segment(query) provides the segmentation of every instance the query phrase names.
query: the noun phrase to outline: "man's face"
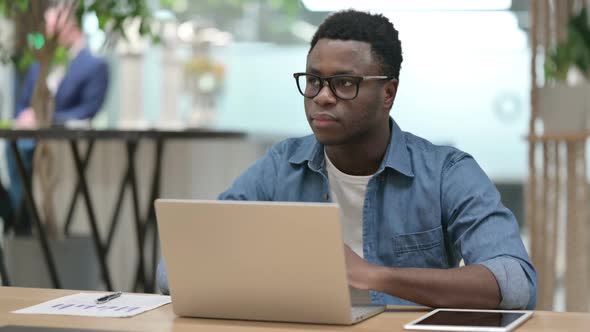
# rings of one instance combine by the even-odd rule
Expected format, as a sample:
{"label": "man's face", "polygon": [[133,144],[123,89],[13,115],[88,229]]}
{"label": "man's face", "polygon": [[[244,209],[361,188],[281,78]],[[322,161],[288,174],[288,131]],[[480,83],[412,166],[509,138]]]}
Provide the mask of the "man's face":
{"label": "man's face", "polygon": [[[307,119],[318,141],[325,145],[353,144],[362,142],[373,135],[376,131],[388,128],[389,107],[385,103],[386,93],[385,84],[392,84],[385,81],[367,81],[360,82],[359,91],[357,97],[351,100],[343,100],[336,97],[328,86],[324,86],[315,98],[305,98],[304,103]],[[365,42],[324,39],[320,39],[308,55],[306,72],[324,77],[338,75],[377,76],[383,75],[380,64],[372,57],[370,44]]]}
{"label": "man's face", "polygon": [[58,43],[63,46],[67,47],[71,46],[73,38],[72,36],[78,27],[70,8],[60,7],[51,7],[45,13],[46,32],[48,36],[58,35]]}

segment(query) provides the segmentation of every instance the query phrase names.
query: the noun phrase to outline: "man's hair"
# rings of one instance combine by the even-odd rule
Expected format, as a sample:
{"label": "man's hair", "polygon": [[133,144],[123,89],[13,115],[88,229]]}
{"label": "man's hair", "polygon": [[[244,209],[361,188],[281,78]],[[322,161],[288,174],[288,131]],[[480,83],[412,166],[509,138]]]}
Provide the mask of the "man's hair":
{"label": "man's hair", "polygon": [[399,78],[400,68],[401,70],[402,54],[401,43],[398,36],[398,32],[387,18],[380,14],[373,14],[351,10],[347,10],[334,13],[324,20],[312,38],[311,45],[309,52],[313,49],[318,41],[322,38],[347,41],[348,40],[366,42],[370,44],[372,55],[382,65],[383,74]]}

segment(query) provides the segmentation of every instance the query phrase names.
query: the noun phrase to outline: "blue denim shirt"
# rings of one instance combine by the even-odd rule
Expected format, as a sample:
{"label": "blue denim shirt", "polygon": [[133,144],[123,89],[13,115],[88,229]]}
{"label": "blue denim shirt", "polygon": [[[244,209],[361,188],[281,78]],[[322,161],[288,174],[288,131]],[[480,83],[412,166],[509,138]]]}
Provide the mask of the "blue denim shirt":
{"label": "blue denim shirt", "polygon": [[[466,265],[480,264],[488,268],[497,280],[502,296],[501,309],[533,309],[536,302],[536,273],[520,237],[518,225],[513,214],[501,204],[500,195],[493,184],[470,155],[450,147],[436,146],[421,138],[402,131],[394,121],[390,119],[392,128],[391,139],[383,160],[377,172],[369,181],[363,207],[363,258],[374,264],[393,267],[446,268],[457,267],[462,258]],[[292,201],[323,202],[331,200],[323,149],[313,135],[300,138],[288,139],[273,146],[264,156],[237,178],[231,187],[218,197],[224,200]],[[414,304],[402,299],[372,290],[371,298],[374,303],[387,304]],[[164,264],[160,264],[159,285],[164,292],[168,289]]]}

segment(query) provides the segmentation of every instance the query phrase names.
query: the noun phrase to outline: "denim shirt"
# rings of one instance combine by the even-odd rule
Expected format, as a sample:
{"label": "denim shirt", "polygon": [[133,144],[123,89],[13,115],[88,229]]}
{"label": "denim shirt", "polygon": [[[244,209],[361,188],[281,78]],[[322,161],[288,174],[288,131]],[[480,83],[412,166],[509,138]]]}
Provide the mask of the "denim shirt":
{"label": "denim shirt", "polygon": [[[497,280],[502,298],[500,309],[533,309],[536,302],[536,273],[520,237],[518,225],[513,214],[501,204],[500,195],[493,184],[470,155],[450,147],[436,146],[421,138],[402,131],[391,118],[392,135],[385,156],[377,172],[369,181],[363,206],[363,253],[366,260],[374,264],[393,267],[439,268],[444,269],[457,267],[463,258],[465,265],[480,264],[488,268]],[[328,178],[325,166],[324,147],[311,135],[301,138],[288,139],[275,145],[260,159],[235,180],[232,186],[218,197],[223,200],[322,202],[331,201]],[[383,293],[371,291],[371,301],[380,304],[414,304],[405,300]],[[159,285],[162,290],[168,290],[163,262],[159,268]]]}

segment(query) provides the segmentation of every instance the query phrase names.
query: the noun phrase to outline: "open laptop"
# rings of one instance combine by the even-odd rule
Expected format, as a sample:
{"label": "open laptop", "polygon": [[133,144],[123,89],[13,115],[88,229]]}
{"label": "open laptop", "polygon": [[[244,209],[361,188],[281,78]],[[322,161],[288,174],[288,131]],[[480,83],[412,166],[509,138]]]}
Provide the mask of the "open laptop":
{"label": "open laptop", "polygon": [[233,319],[298,322],[349,325],[383,312],[384,307],[375,305],[352,306],[348,287],[338,205],[330,203],[283,203],[271,202],[174,200],[158,199],[155,204],[163,254],[166,260],[168,279],[174,313],[180,316]]}

